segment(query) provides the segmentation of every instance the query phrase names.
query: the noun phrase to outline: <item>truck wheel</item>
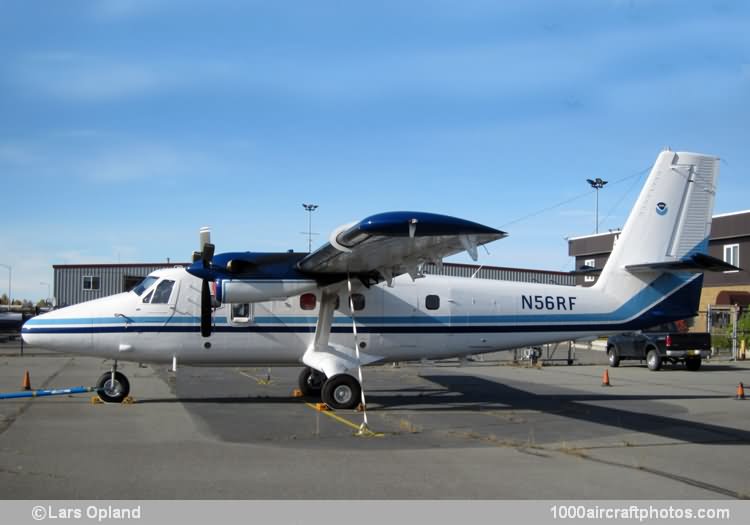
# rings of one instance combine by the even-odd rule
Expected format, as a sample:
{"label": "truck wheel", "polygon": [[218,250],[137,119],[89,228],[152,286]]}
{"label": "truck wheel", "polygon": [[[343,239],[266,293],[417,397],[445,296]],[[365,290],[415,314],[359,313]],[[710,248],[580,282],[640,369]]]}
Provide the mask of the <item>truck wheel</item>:
{"label": "truck wheel", "polygon": [[660,355],[657,349],[651,348],[647,353],[647,365],[649,369],[653,371],[657,371],[661,368],[662,360]]}
{"label": "truck wheel", "polygon": [[685,363],[687,370],[692,371],[697,371],[701,368],[702,360],[699,356],[694,358],[686,358]]}
{"label": "truck wheel", "polygon": [[610,346],[607,351],[609,366],[614,367],[618,367],[620,363],[620,358],[616,349],[614,346]]}

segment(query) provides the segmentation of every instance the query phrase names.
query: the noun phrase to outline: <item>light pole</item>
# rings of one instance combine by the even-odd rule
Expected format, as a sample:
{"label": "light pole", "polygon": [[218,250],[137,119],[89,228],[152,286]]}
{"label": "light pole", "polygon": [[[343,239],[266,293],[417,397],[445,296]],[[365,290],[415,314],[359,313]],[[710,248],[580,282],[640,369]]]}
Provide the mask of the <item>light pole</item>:
{"label": "light pole", "polygon": [[599,234],[598,233],[598,212],[599,208],[598,197],[599,190],[603,188],[608,182],[602,179],[597,177],[597,178],[593,180],[588,178],[587,181],[596,191],[596,204],[595,227],[595,233]]}
{"label": "light pole", "polygon": [[47,287],[47,296],[45,300],[45,304],[49,305],[50,301],[50,284],[46,282],[41,282],[38,284],[42,285],[46,285]]}
{"label": "light pole", "polygon": [[312,235],[313,235],[311,227],[311,222],[312,212],[316,210],[319,206],[316,204],[307,204],[303,203],[302,205],[304,209],[308,212],[308,233],[307,231],[308,239],[308,252],[311,253],[312,239]]}
{"label": "light pole", "polygon": [[12,299],[11,289],[12,275],[12,270],[11,266],[4,264],[0,263],[0,267],[1,266],[8,269],[8,309],[9,313],[11,311]]}

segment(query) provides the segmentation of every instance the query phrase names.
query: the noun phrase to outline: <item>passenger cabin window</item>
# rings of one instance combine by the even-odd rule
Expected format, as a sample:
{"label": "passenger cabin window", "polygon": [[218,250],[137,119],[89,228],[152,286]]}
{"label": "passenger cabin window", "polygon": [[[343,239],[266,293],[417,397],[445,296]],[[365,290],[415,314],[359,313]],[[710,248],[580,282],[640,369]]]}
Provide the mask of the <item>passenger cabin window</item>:
{"label": "passenger cabin window", "polygon": [[365,296],[359,293],[355,293],[351,295],[351,302],[354,308],[354,311],[359,311],[365,309]]}
{"label": "passenger cabin window", "polygon": [[169,280],[164,280],[159,283],[153,293],[153,297],[150,304],[164,304],[168,303],[174,286],[175,281]]}
{"label": "passenger cabin window", "polygon": [[300,308],[303,310],[311,310],[315,309],[316,305],[316,298],[315,294],[309,293],[305,293],[300,296]]}
{"label": "passenger cabin window", "polygon": [[92,276],[83,276],[83,290],[100,290],[100,278]]}
{"label": "passenger cabin window", "polygon": [[248,303],[236,304],[236,303],[231,305],[231,320],[236,323],[247,323],[253,320],[253,316],[254,310],[253,305]]}
{"label": "passenger cabin window", "polygon": [[440,305],[440,299],[438,295],[427,295],[425,299],[425,305],[428,310],[435,310],[439,309]]}

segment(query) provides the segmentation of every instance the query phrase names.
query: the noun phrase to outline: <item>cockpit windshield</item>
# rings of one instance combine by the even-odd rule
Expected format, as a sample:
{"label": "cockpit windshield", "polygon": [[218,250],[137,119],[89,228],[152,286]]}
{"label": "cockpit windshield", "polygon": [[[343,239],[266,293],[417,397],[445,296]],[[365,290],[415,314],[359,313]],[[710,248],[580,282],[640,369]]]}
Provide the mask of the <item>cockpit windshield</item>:
{"label": "cockpit windshield", "polygon": [[153,284],[158,280],[158,277],[152,276],[147,276],[135,287],[131,290],[139,296],[141,296],[145,290],[147,290]]}

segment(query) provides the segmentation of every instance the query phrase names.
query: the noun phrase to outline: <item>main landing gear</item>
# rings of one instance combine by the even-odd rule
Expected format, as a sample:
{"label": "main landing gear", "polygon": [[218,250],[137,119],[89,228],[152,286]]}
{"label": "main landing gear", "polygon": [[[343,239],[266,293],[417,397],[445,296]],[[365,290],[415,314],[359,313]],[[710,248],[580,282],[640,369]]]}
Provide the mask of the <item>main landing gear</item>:
{"label": "main landing gear", "polygon": [[361,387],[358,380],[352,376],[344,373],[335,375],[330,378],[326,378],[324,374],[309,367],[305,367],[299,375],[299,387],[302,393],[306,396],[320,396],[322,401],[333,409],[353,409],[357,407],[361,399]]}
{"label": "main landing gear", "polygon": [[106,372],[99,378],[96,384],[97,394],[102,401],[106,403],[122,403],[124,399],[128,396],[130,389],[129,381],[126,376],[117,370],[117,362],[115,361],[110,372]]}

